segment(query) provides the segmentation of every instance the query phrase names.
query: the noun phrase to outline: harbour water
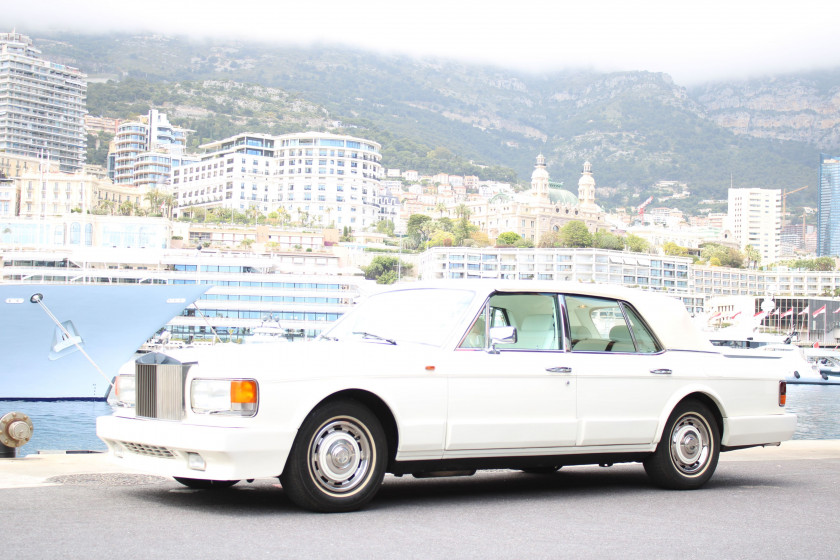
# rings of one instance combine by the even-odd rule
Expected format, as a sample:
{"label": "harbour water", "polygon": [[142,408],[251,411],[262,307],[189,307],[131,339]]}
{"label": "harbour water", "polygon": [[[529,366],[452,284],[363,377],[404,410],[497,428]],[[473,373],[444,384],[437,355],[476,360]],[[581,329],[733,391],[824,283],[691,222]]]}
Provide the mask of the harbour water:
{"label": "harbour water", "polygon": [[[111,414],[110,406],[103,402],[68,401],[62,402],[39,402],[5,401],[0,403],[0,415],[13,411],[25,412],[33,420],[34,430],[32,440],[18,451],[18,456],[56,450],[65,451],[72,450],[103,451],[106,447],[95,435],[95,420],[98,416]],[[798,424],[794,439],[840,439],[840,386],[788,385],[788,399],[787,410],[798,414]]]}

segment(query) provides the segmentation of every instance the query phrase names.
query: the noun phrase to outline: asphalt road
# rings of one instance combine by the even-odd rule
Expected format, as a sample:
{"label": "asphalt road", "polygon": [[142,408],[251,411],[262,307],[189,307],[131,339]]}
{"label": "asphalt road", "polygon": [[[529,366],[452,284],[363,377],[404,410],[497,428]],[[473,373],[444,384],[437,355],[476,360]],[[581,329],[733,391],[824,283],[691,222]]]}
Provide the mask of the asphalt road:
{"label": "asphalt road", "polygon": [[6,558],[150,559],[155,558],[276,558],[363,559],[395,558],[450,559],[457,558],[611,558],[634,559],[839,558],[840,538],[836,521],[840,504],[840,458],[835,456],[806,459],[722,461],[710,483],[703,490],[686,492],[660,490],[651,487],[640,465],[619,465],[609,468],[568,466],[555,475],[529,475],[510,471],[484,472],[469,478],[419,479],[388,477],[376,499],[363,511],[346,514],[313,514],[296,509],[271,479],[213,492],[188,490],[174,481],[145,475],[108,472],[59,475],[48,480],[58,485],[0,489],[0,530],[3,534],[2,555]]}

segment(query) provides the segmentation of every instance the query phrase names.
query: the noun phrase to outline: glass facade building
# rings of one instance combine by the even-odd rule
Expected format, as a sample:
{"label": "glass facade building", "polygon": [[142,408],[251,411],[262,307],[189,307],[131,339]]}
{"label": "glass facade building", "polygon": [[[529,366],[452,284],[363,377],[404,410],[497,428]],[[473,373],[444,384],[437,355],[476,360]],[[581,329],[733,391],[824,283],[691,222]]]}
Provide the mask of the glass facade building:
{"label": "glass facade building", "polygon": [[818,205],[817,256],[840,256],[840,156],[830,156],[826,154],[820,154]]}

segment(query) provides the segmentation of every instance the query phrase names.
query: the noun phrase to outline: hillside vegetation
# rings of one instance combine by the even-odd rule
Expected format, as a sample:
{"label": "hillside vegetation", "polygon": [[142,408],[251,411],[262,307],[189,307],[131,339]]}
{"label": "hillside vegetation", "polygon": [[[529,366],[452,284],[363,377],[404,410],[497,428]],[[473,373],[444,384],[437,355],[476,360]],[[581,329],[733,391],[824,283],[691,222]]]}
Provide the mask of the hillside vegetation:
{"label": "hillside vegetation", "polygon": [[[673,83],[669,75],[645,72],[560,72],[548,75],[533,75],[500,68],[368,53],[335,47],[302,48],[218,40],[212,44],[171,37],[115,35],[32,36],[47,57],[79,67],[90,75],[89,112],[123,118],[156,107],[170,114],[174,123],[194,130],[193,146],[241,131],[270,132],[328,130],[368,137],[383,144],[383,166],[429,172],[473,173],[485,179],[528,181],[537,153],[545,154],[552,178],[574,189],[584,160],[591,160],[599,189],[598,201],[606,206],[635,205],[654,192],[651,185],[662,180],[686,182],[693,196],[669,203],[694,213],[703,199],[724,199],[728,187],[794,188],[812,185],[788,199],[788,207],[816,205],[818,153],[837,148],[837,132],[830,125],[838,110],[839,73],[770,78],[745,84],[712,84],[689,91]],[[810,112],[822,116],[807,127],[791,116]],[[784,123],[800,123],[797,133]],[[781,118],[768,120],[771,111]]]}

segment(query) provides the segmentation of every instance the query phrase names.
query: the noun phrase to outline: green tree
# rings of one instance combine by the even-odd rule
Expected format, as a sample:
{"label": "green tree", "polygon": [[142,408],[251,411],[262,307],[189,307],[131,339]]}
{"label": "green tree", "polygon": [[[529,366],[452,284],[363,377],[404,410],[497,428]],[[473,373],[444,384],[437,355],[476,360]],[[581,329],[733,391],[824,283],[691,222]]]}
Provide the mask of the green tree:
{"label": "green tree", "polygon": [[543,235],[538,241],[537,246],[543,248],[549,248],[562,247],[561,240],[561,235],[559,231],[551,231]]}
{"label": "green tree", "polygon": [[455,235],[449,232],[442,230],[438,230],[434,232],[434,233],[428,243],[428,247],[434,247],[438,246],[449,247],[456,245],[455,239]]}
{"label": "green tree", "polygon": [[415,240],[415,246],[418,246],[426,242],[429,238],[431,232],[430,229],[432,218],[429,216],[422,214],[414,214],[409,217],[406,228],[407,235]]}
{"label": "green tree", "polygon": [[593,237],[593,247],[612,250],[623,250],[625,245],[625,240],[619,236],[605,231],[597,231]]}
{"label": "green tree", "polygon": [[374,280],[381,284],[389,284],[393,283],[397,280],[398,272],[398,266],[402,274],[411,270],[413,266],[395,257],[383,255],[378,255],[373,258],[370,264],[366,267],[362,267],[365,279]]}
{"label": "green tree", "polygon": [[393,221],[388,219],[384,219],[377,222],[376,227],[377,232],[382,233],[389,236],[394,236],[395,226]]}
{"label": "green tree", "polygon": [[496,241],[497,245],[508,246],[513,246],[521,237],[517,233],[510,231],[499,233]]}
{"label": "green tree", "polygon": [[668,241],[663,246],[663,250],[665,255],[674,256],[688,256],[688,249],[684,247],[680,246],[673,242]]}
{"label": "green tree", "polygon": [[643,253],[648,251],[651,245],[644,239],[638,236],[630,234],[626,237],[626,244],[628,249],[632,252]]}
{"label": "green tree", "polygon": [[823,256],[815,258],[815,270],[820,271],[831,271],[835,270],[835,261],[831,257]]}
{"label": "green tree", "polygon": [[559,241],[561,247],[583,248],[592,247],[593,241],[593,237],[584,222],[580,221],[570,221],[559,230]]}

